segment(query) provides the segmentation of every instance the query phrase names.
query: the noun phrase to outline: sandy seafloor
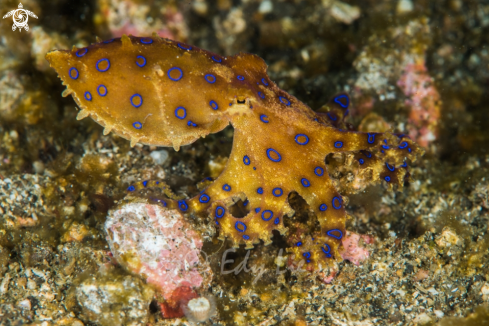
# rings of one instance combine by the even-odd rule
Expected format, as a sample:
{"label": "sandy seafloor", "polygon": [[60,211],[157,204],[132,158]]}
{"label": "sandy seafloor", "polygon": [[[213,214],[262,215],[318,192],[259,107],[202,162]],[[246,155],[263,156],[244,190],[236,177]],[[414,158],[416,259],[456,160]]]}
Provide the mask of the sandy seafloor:
{"label": "sandy seafloor", "polygon": [[[129,142],[112,134],[102,135],[102,128],[90,119],[76,120],[77,109],[72,97],[61,98],[63,86],[43,57],[49,50],[85,46],[96,41],[126,34],[150,36],[153,32],[227,56],[244,51],[257,54],[269,64],[269,76],[283,89],[317,110],[335,94],[346,90],[353,97],[349,121],[356,130],[406,132],[426,148],[426,155],[411,166],[411,180],[402,188],[391,192],[383,185],[370,186],[359,194],[349,195],[347,230],[375,238],[374,244],[365,244],[370,256],[357,265],[341,261],[337,275],[329,285],[306,273],[275,274],[275,258],[286,239],[275,233],[273,244],[254,248],[247,266],[264,264],[268,270],[253,284],[254,272],[220,275],[220,254],[231,245],[208,237],[203,250],[210,254],[213,277],[210,287],[200,291],[216,298],[217,314],[204,324],[213,325],[486,325],[489,319],[488,221],[489,217],[489,1],[437,1],[238,0],[138,1],[134,0],[54,1],[28,0],[21,3],[39,18],[29,18],[29,31],[12,31],[12,17],[0,21],[0,325],[169,325],[188,324],[187,319],[163,319],[147,285],[137,276],[130,274],[112,260],[103,227],[108,210],[125,200],[127,185],[140,180],[165,180],[176,193],[192,196],[198,192],[194,185],[208,175],[216,177],[229,155],[232,142],[232,127],[175,151],[171,148],[160,148],[137,145],[130,149]],[[18,7],[17,1],[0,1],[1,16]],[[298,204],[293,221],[315,218]],[[241,248],[233,257],[240,263],[247,252]],[[82,288],[92,288],[92,298]],[[342,180],[341,172],[332,177]]]}

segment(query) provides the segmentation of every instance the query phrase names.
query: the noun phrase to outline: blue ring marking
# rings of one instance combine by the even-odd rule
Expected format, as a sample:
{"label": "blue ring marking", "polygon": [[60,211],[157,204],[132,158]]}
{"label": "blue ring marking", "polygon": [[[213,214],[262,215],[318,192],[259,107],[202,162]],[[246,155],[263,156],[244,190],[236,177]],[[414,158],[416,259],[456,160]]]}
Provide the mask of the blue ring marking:
{"label": "blue ring marking", "polygon": [[324,247],[322,247],[322,251],[326,254],[330,253],[331,249],[329,245],[327,244],[323,244],[327,247],[327,251]]}
{"label": "blue ring marking", "polygon": [[319,208],[320,211],[326,211],[327,209],[327,205],[323,203],[323,204],[320,205]]}
{"label": "blue ring marking", "polygon": [[128,187],[127,190],[128,191],[133,192],[131,191],[135,191],[135,187],[136,186],[132,185]]}
{"label": "blue ring marking", "polygon": [[178,203],[179,208],[183,211],[186,211],[188,208],[188,204],[183,200],[179,200]]}
{"label": "blue ring marking", "polygon": [[[272,194],[276,197],[278,197],[282,196],[283,192],[283,190],[281,188],[277,187],[272,190]],[[278,190],[278,194],[276,193]]]}
{"label": "blue ring marking", "polygon": [[145,57],[140,55],[139,55],[135,58],[140,59],[144,60],[142,61],[144,62],[140,64],[136,59],[136,65],[140,67],[144,67],[145,66],[147,62]]}
{"label": "blue ring marking", "polygon": [[231,186],[227,184],[224,184],[222,188],[224,191],[230,191],[231,190]]}
{"label": "blue ring marking", "polygon": [[[238,220],[235,224],[235,229],[239,232],[245,232],[247,228],[245,224],[243,222],[239,221]],[[242,227],[242,229],[241,229],[238,227]]]}
{"label": "blue ring marking", "polygon": [[244,76],[240,75],[238,75],[237,78],[238,80],[242,81],[246,78]]}
{"label": "blue ring marking", "polygon": [[[349,104],[349,100],[347,96],[343,94],[344,95],[340,95],[334,98],[334,102],[338,104],[343,108],[347,108]],[[343,98],[346,98],[347,100],[347,104],[345,105],[340,101],[339,100]]]}
{"label": "blue ring marking", "polygon": [[397,148],[402,149],[403,149],[407,147],[408,145],[409,144],[405,141],[401,142],[399,147]]}
{"label": "blue ring marking", "polygon": [[206,74],[204,77],[207,82],[211,84],[215,83],[216,81],[216,77],[214,75],[210,74]]}
{"label": "blue ring marking", "polygon": [[405,160],[404,162],[401,166],[400,164],[400,167],[407,167],[407,163]]}
{"label": "blue ring marking", "polygon": [[243,235],[243,239],[248,240],[251,238],[247,235]]}
{"label": "blue ring marking", "polygon": [[259,194],[263,194],[263,192],[264,192],[262,187],[260,187],[257,189],[257,193]]}
{"label": "blue ring marking", "polygon": [[391,180],[390,176],[385,176],[384,179],[386,182],[390,182]]}
{"label": "blue ring marking", "polygon": [[368,133],[367,136],[368,134],[368,138],[367,140],[369,144],[373,144],[375,139],[375,134]]}
{"label": "blue ring marking", "polygon": [[246,154],[243,158],[243,162],[245,165],[249,165],[250,163],[250,159]]}
{"label": "blue ring marking", "polygon": [[256,208],[255,211],[255,213],[259,213],[261,209],[262,208]]}
{"label": "blue ring marking", "polygon": [[154,41],[150,38],[144,38],[140,39],[140,42],[144,44],[152,44],[153,42]]}
{"label": "blue ring marking", "polygon": [[[340,197],[335,196],[334,198],[333,196],[332,204],[333,208],[338,209],[340,209],[342,206],[342,201]],[[336,205],[335,206],[335,202],[336,200],[338,204]]]}
{"label": "blue ring marking", "polygon": [[146,187],[147,187],[148,181],[149,180],[146,180],[142,182],[143,186]]}
{"label": "blue ring marking", "polygon": [[189,120],[187,124],[188,126],[197,127],[197,126],[198,125],[193,122]]}
{"label": "blue ring marking", "polygon": [[213,100],[212,99],[209,103],[209,104],[213,110],[217,110],[218,108],[218,104]]}
{"label": "blue ring marking", "polygon": [[[75,80],[78,79],[79,75],[79,73],[77,69],[73,67],[69,69],[69,74],[71,78]],[[73,75],[73,71],[77,73],[76,74],[74,77]]]}
{"label": "blue ring marking", "polygon": [[304,178],[301,179],[301,184],[305,187],[309,187],[310,185],[310,183],[308,179]]}
{"label": "blue ring marking", "polygon": [[270,84],[265,80],[267,79],[263,78],[261,80],[263,84],[263,85],[267,86]]}
{"label": "blue ring marking", "polygon": [[150,198],[150,199],[159,203],[160,203],[165,207],[167,207],[167,203],[163,200],[157,198],[151,197]]}
{"label": "blue ring marking", "polygon": [[301,246],[302,244],[302,242],[298,241],[300,242],[297,242],[296,246]]}
{"label": "blue ring marking", "polygon": [[365,162],[363,158],[360,158],[359,161],[360,165],[363,165]]}
{"label": "blue ring marking", "polygon": [[221,63],[222,61],[222,59],[221,58],[217,58],[214,56],[212,56],[212,60],[218,63]]}
{"label": "blue ring marking", "polygon": [[312,256],[311,255],[310,252],[305,252],[307,253],[303,253],[303,256],[308,259]]}
{"label": "blue ring marking", "polygon": [[290,102],[287,98],[280,96],[279,97],[280,102],[281,102],[287,106],[290,106]]}
{"label": "blue ring marking", "polygon": [[331,258],[332,257],[330,252],[331,250],[330,246],[327,244],[323,244],[327,247],[327,251],[324,247],[321,247],[321,248],[323,252],[327,258]]}
{"label": "blue ring marking", "polygon": [[[137,94],[132,95],[130,99],[131,104],[136,108],[138,108],[142,105],[143,101],[142,97],[141,95],[136,93]],[[134,98],[137,97],[138,97],[140,102],[139,105],[138,105],[134,103]]]}
{"label": "blue ring marking", "polygon": [[[101,58],[103,59],[98,60],[96,64],[96,69],[100,72],[106,72],[110,67],[110,63],[109,59],[105,58]],[[100,70],[99,65],[102,61],[106,61],[107,62],[107,66],[105,69],[101,69]]]}
{"label": "blue ring marking", "polygon": [[[343,234],[341,230],[337,229],[332,229],[326,232],[327,235],[336,239],[341,240],[343,236]],[[334,232],[338,232],[339,234],[340,235],[336,235],[332,233]]]}
{"label": "blue ring marking", "polygon": [[84,95],[85,99],[89,101],[93,100],[92,99],[92,96],[90,92],[86,91]]}
{"label": "blue ring marking", "polygon": [[278,217],[274,220],[274,224],[277,225],[280,223],[280,219]]}
{"label": "blue ring marking", "polygon": [[265,99],[265,95],[261,92],[258,92],[258,96],[263,99]]}
{"label": "blue ring marking", "polygon": [[253,167],[253,170],[256,170],[256,167]]}
{"label": "blue ring marking", "polygon": [[[104,85],[100,85],[97,87],[97,91],[99,95],[103,97],[107,95],[108,92],[106,86]],[[103,95],[100,90],[103,89],[104,91]]]}
{"label": "blue ring marking", "polygon": [[392,172],[396,171],[395,170],[395,166],[391,166],[386,162],[385,164],[388,169]]}
{"label": "blue ring marking", "polygon": [[324,169],[320,167],[316,167],[314,170],[315,174],[318,176],[323,176],[324,172]]}
{"label": "blue ring marking", "polygon": [[199,202],[202,203],[208,203],[210,201],[210,197],[206,194],[202,194],[199,198]]}
{"label": "blue ring marking", "polygon": [[[181,68],[177,67],[174,67],[170,68],[167,72],[168,77],[173,81],[179,81],[183,76],[183,72]],[[180,72],[180,76],[176,78],[172,78],[170,75],[170,73],[174,70],[178,70]]]}
{"label": "blue ring marking", "polygon": [[247,206],[249,202],[247,198],[243,203],[243,206]]}
{"label": "blue ring marking", "polygon": [[106,40],[101,43],[103,43],[107,44],[112,42],[115,40],[113,39],[108,39],[110,40]]}
{"label": "blue ring marking", "polygon": [[177,46],[184,50],[191,50],[192,48],[192,46],[185,47],[185,46],[180,43],[178,43]]}
{"label": "blue ring marking", "polygon": [[225,212],[225,208],[221,206],[217,206],[215,210],[215,217],[218,218],[222,218],[224,216]]}
{"label": "blue ring marking", "polygon": [[260,116],[260,120],[265,123],[268,123],[269,122],[268,117],[268,116],[263,114]]}
{"label": "blue ring marking", "polygon": [[367,151],[362,151],[362,155],[363,153],[367,158],[371,158],[372,157],[372,153]]}
{"label": "blue ring marking", "polygon": [[411,148],[408,148],[408,152],[411,153],[412,149],[411,151]]}
{"label": "blue ring marking", "polygon": [[[264,210],[262,213],[262,218],[264,221],[268,221],[273,218],[273,212],[270,210]],[[271,215],[267,218],[265,216],[265,214],[268,213]]]}
{"label": "blue ring marking", "polygon": [[[271,148],[269,148],[268,150],[267,148],[266,154],[267,152],[267,156],[271,161],[276,162],[280,162],[281,160],[282,159],[280,154],[275,150]],[[274,152],[278,157],[277,159],[273,159],[270,155],[270,152]]]}
{"label": "blue ring marking", "polygon": [[[86,48],[82,49],[81,49],[76,52],[76,56],[79,57],[83,57],[88,51],[88,49]],[[83,53],[79,53],[82,51],[84,51]]]}
{"label": "blue ring marking", "polygon": [[[297,134],[295,137],[295,139],[296,143],[300,145],[304,145],[308,144],[309,140],[309,137],[307,135],[303,134]],[[305,139],[302,143],[299,139],[300,137],[304,137]]]}
{"label": "blue ring marking", "polygon": [[[180,119],[184,119],[186,116],[187,115],[186,110],[184,107],[180,106],[175,109],[175,116]],[[181,110],[183,110],[183,115],[180,115],[177,113]]]}
{"label": "blue ring marking", "polygon": [[334,147],[337,148],[341,148],[343,147],[343,143],[342,141],[338,141],[334,143]]}
{"label": "blue ring marking", "polygon": [[136,129],[138,129],[138,130],[142,128],[142,123],[138,121],[137,121],[133,123],[133,127]]}
{"label": "blue ring marking", "polygon": [[330,120],[335,121],[339,118],[335,117],[333,118],[330,114],[330,112],[327,112],[327,116],[328,116]]}

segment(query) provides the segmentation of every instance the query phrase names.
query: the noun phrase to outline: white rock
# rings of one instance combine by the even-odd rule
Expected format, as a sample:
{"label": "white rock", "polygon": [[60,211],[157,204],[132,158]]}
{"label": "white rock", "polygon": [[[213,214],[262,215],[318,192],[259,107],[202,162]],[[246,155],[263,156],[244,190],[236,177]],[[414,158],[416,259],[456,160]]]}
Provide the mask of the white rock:
{"label": "white rock", "polygon": [[489,283],[485,283],[481,289],[480,292],[483,298],[483,300],[487,300],[486,301],[489,299]]}
{"label": "white rock", "polygon": [[347,24],[351,24],[352,22],[360,17],[360,8],[356,6],[352,6],[346,3],[339,1],[335,1],[333,5],[330,10],[331,15],[338,21]]}
{"label": "white rock", "polygon": [[411,12],[414,8],[413,2],[410,0],[400,0],[397,5],[396,10],[397,13],[399,14],[403,14]]}
{"label": "white rock", "polygon": [[424,325],[430,323],[432,321],[431,317],[430,317],[425,313],[420,313],[414,320],[414,322],[419,324],[420,325]]}
{"label": "white rock", "polygon": [[26,299],[23,300],[19,301],[18,300],[17,305],[18,307],[23,310],[31,310],[31,304],[30,300]]}
{"label": "white rock", "polygon": [[268,0],[263,0],[265,1],[262,1],[258,9],[258,11],[260,14],[264,14],[269,13],[273,10],[273,5],[272,1]]}
{"label": "white rock", "polygon": [[169,155],[168,151],[163,149],[164,150],[153,151],[150,153],[150,157],[152,157],[155,163],[159,165],[163,164],[167,159],[168,159]]}

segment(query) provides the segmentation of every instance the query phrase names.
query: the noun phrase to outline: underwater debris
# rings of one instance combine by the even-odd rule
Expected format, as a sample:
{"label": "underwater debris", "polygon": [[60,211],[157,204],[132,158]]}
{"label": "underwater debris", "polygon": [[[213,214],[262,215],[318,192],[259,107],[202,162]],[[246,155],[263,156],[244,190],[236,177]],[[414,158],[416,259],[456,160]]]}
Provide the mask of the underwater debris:
{"label": "underwater debris", "polygon": [[374,239],[372,237],[365,235],[360,235],[352,232],[348,232],[342,240],[342,246],[343,246],[340,250],[341,257],[345,260],[352,262],[356,266],[360,265],[360,262],[368,258],[370,255],[369,251],[361,245],[362,242],[368,244],[374,243]]}
{"label": "underwater debris", "polygon": [[[104,134],[113,132],[131,141],[131,145],[138,143],[161,146],[173,146],[175,150],[200,138],[223,129],[230,123],[235,127],[232,153],[222,174],[200,194],[188,200],[158,200],[164,205],[182,212],[208,212],[220,230],[220,239],[229,238],[235,247],[244,244],[248,250],[262,240],[267,245],[271,243],[272,231],[287,232],[282,219],[295,213],[288,203],[288,195],[294,191],[301,195],[316,214],[321,228],[306,245],[294,247],[296,260],[303,260],[319,269],[342,259],[337,250],[345,233],[346,205],[330,178],[323,158],[330,153],[355,152],[350,164],[363,173],[367,183],[385,182],[390,187],[404,184],[408,160],[414,161],[423,151],[405,135],[354,132],[336,128],[348,113],[349,99],[345,93],[333,98],[329,104],[332,112],[316,113],[297,99],[279,88],[268,77],[264,61],[255,55],[243,54],[225,57],[179,42],[153,36],[149,37],[126,36],[97,43],[84,48],[49,52],[46,57],[67,87],[63,94],[72,95],[81,109],[76,118],[81,119],[90,116],[105,127]],[[248,214],[240,219],[232,215],[230,207],[240,199],[247,204]],[[120,83],[120,77],[131,79],[132,83]]]}
{"label": "underwater debris", "polygon": [[175,291],[182,287],[188,287],[192,289],[205,288],[209,284],[212,274],[209,264],[200,253],[202,246],[202,238],[184,218],[178,211],[164,208],[158,205],[151,205],[143,203],[129,203],[121,206],[110,212],[105,224],[105,229],[107,233],[107,239],[112,253],[116,259],[123,267],[132,272],[143,276],[148,284],[153,285],[164,298],[171,301]]}
{"label": "underwater debris", "polygon": [[405,103],[410,108],[409,121],[412,125],[408,131],[411,138],[416,140],[421,146],[426,147],[438,137],[438,127],[440,116],[441,102],[439,93],[434,84],[434,80],[428,73],[425,60],[422,63],[408,64],[404,69],[403,73],[397,83],[403,92],[407,96]]}
{"label": "underwater debris", "polygon": [[[111,36],[119,37],[125,34],[138,34],[155,32],[162,37],[182,39],[183,40],[187,39],[189,32],[189,28],[181,10],[177,3],[160,3],[148,4],[133,0],[96,0],[97,12],[95,22],[99,28],[102,35],[107,33],[107,28],[110,32]],[[159,11],[159,14],[151,15],[151,11]]]}
{"label": "underwater debris", "polygon": [[404,104],[409,110],[408,124],[401,123],[398,127],[401,132],[408,134],[415,141],[424,147],[428,147],[438,138],[439,119],[441,115],[441,104],[440,95],[426,67],[426,51],[431,42],[431,34],[429,22],[425,17],[410,20],[407,24],[386,29],[382,35],[372,35],[367,44],[353,64],[359,73],[355,85],[359,91],[358,95],[368,98],[383,101],[397,99],[396,88],[400,89],[405,97]]}
{"label": "underwater debris", "polygon": [[94,323],[102,326],[125,325],[143,325],[148,322],[149,314],[149,304],[153,297],[154,293],[153,289],[149,286],[145,285],[138,277],[129,275],[119,275],[113,271],[113,268],[110,268],[84,280],[76,287],[75,294],[78,304],[81,308],[81,313],[79,317],[86,322]]}

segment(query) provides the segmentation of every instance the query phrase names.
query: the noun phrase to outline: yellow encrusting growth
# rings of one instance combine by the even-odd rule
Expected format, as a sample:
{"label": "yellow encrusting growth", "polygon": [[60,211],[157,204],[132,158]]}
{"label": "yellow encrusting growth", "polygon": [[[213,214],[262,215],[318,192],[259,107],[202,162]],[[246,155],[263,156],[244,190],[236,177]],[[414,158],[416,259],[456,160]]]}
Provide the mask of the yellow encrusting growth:
{"label": "yellow encrusting growth", "polygon": [[[345,209],[342,199],[329,176],[325,163],[325,156],[330,153],[353,152],[359,174],[365,174],[372,182],[384,180],[389,184],[402,185],[407,168],[406,159],[414,160],[421,152],[417,145],[407,138],[388,134],[361,133],[346,130],[343,121],[350,99],[344,94],[335,97],[330,104],[331,111],[317,113],[291,95],[280,89],[268,78],[265,61],[254,55],[242,54],[225,57],[181,43],[157,37],[142,37],[124,36],[119,39],[108,40],[82,49],[54,51],[47,54],[47,59],[67,86],[66,94],[71,93],[81,110],[76,119],[89,116],[105,127],[104,134],[113,132],[131,141],[132,146],[138,143],[179,148],[207,135],[221,130],[231,123],[235,130],[233,148],[225,169],[220,176],[197,196],[189,200],[167,199],[158,201],[165,205],[178,207],[182,212],[206,210],[219,228],[221,237],[227,237],[237,246],[244,243],[248,249],[261,240],[267,244],[271,242],[272,230],[286,233],[283,218],[294,213],[288,202],[288,194],[294,191],[304,198],[316,214],[321,227],[313,241],[307,241],[307,246],[298,245],[294,250],[297,259],[305,257],[307,263],[326,266],[330,261],[339,260],[338,247],[345,232]],[[233,217],[229,208],[240,199],[249,206],[249,213],[241,218]]]}

